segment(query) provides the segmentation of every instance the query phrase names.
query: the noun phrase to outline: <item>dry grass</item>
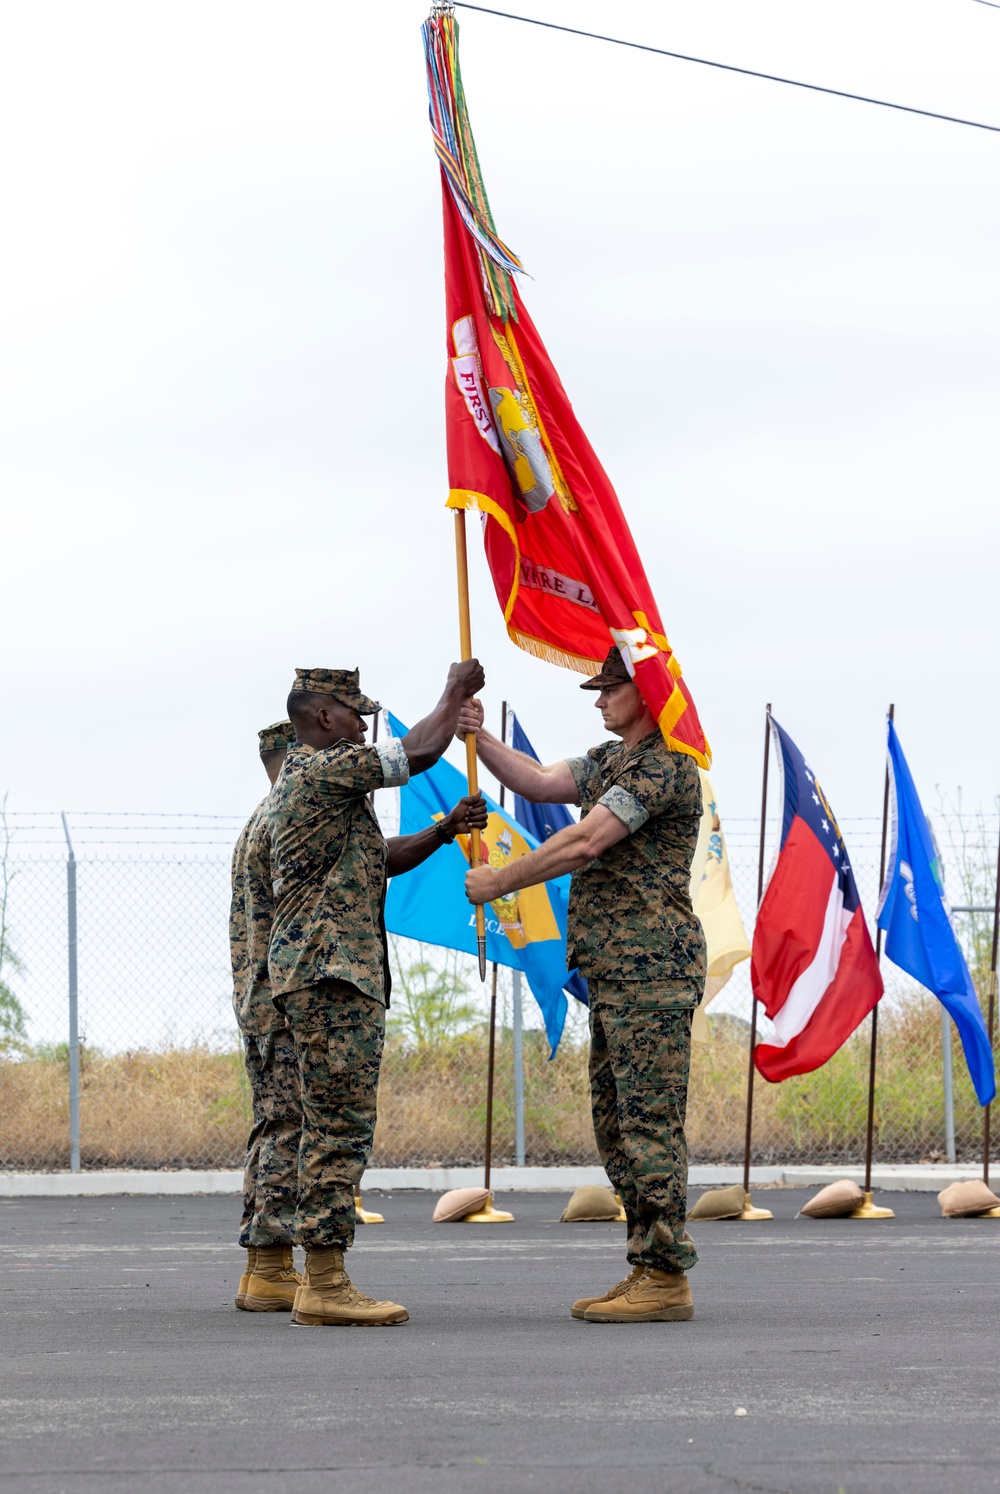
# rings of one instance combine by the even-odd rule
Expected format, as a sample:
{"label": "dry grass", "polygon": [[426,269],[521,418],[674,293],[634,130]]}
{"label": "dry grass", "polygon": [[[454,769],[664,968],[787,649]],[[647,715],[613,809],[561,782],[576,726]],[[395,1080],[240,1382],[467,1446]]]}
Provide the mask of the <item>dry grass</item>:
{"label": "dry grass", "polygon": [[[251,1109],[241,1056],[195,1047],[155,1053],[84,1054],[81,1078],[81,1161],[85,1168],[240,1167]],[[414,1050],[395,1037],[388,1043],[382,1072],[378,1126],[371,1163],[380,1166],[477,1164],[482,1160],[485,1125],[486,1039],[477,1031]],[[822,1070],[776,1087],[756,1080],[753,1159],[757,1162],[853,1162],[863,1156],[867,1088],[868,1024]],[[881,1012],[875,1155],[883,1161],[916,1161],[943,1148],[943,1107],[940,1061],[940,1007],[920,993]],[[525,1034],[526,1146],[528,1164],[589,1163],[596,1160],[588,1099],[585,1045],[565,1039],[557,1059],[549,1064],[542,1034]],[[64,1055],[0,1061],[0,1169],[39,1169],[68,1166],[68,1074]],[[745,1024],[726,1017],[714,1022],[712,1044],[694,1048],[688,1117],[692,1161],[730,1161],[742,1157],[747,1059]],[[498,1040],[498,1081],[494,1114],[494,1160],[499,1164],[515,1160],[510,1033]],[[982,1120],[956,1041],[955,1064],[956,1132],[960,1159],[978,1155]]]}

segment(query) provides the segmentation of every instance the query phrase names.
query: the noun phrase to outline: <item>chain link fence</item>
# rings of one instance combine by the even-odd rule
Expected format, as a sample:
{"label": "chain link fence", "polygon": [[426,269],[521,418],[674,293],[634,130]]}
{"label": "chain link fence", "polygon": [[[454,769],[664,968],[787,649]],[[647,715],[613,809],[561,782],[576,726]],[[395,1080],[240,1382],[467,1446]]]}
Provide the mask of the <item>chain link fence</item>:
{"label": "chain link fence", "polygon": [[[71,816],[77,907],[75,957],[78,1012],[79,1165],[84,1168],[239,1168],[249,1123],[250,1101],[232,1009],[228,945],[229,849],[241,825],[225,817]],[[7,816],[0,866],[0,1169],[63,1169],[71,1164],[69,1002],[71,967],[68,848],[57,815]],[[393,940],[394,985],[372,1167],[481,1164],[484,1147],[489,995],[468,958],[441,949]],[[982,1120],[954,1031],[934,999],[884,960],[886,994],[880,1008],[875,1128],[875,1158],[885,1162],[975,1160],[981,1149]],[[516,1136],[514,1000],[511,971],[499,971],[493,1163],[545,1165],[596,1162],[588,1098],[586,1010],[571,999],[565,1034],[553,1061],[528,988],[523,992],[523,1152]],[[856,1164],[864,1158],[870,1025],[866,1022],[827,1066],[797,1080],[755,1086],[754,1161]],[[709,1009],[710,1041],[694,1047],[688,1118],[691,1162],[732,1162],[742,1158],[751,999],[748,962],[743,963]],[[992,906],[996,817],[955,814],[938,822],[953,904]],[[758,834],[750,821],[727,821],[724,827],[736,896],[749,934],[757,898]],[[866,910],[874,912],[878,886],[879,822],[841,822]],[[956,913],[980,996],[985,1002],[991,915]],[[953,1123],[948,1122],[945,1075],[951,1070]]]}

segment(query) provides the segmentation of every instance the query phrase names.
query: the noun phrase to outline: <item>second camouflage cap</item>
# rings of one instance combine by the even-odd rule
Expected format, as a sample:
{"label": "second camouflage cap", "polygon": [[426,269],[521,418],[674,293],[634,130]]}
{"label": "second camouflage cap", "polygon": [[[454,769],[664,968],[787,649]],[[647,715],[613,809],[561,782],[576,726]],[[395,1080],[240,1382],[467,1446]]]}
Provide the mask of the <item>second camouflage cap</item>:
{"label": "second camouflage cap", "polygon": [[579,688],[586,690],[597,691],[624,683],[630,682],[631,677],[618,647],[612,646],[599,673],[585,681]]}
{"label": "second camouflage cap", "polygon": [[271,753],[285,748],[294,741],[294,732],[290,720],[284,720],[273,724],[259,731],[259,750],[261,754]]}
{"label": "second camouflage cap", "polygon": [[341,703],[363,715],[375,715],[381,710],[380,704],[362,693],[359,684],[359,670],[312,668],[297,668],[293,690],[319,694],[331,695]]}

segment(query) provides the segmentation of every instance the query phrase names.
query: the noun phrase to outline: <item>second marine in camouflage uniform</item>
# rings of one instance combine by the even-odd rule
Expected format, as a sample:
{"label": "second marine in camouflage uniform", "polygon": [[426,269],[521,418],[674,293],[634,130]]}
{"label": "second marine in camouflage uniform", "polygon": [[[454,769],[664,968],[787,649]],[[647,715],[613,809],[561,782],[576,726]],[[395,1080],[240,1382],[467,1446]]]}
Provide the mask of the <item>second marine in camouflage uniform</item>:
{"label": "second marine in camouflage uniform", "polygon": [[364,718],[380,708],[359,690],[358,670],[298,669],[287,707],[297,735],[267,804],[275,908],[268,959],[272,997],[291,1024],[299,1073],[303,1115],[294,1234],[306,1251],[306,1272],[292,1312],[296,1325],[382,1324],[406,1321],[406,1309],[391,1301],[374,1301],[356,1289],[345,1272],[343,1256],[355,1237],[355,1194],[371,1149],[376,1119],[376,1097],[390,987],[384,915],[386,877],[412,869],[460,831],[486,825],[487,812],[482,798],[465,799],[443,820],[414,835],[385,840],[368,795],[377,789],[405,784],[410,776],[434,765],[451,740],[462,701],[484,678],[476,660],[451,667],[445,692],[434,711],[403,738],[367,746]]}
{"label": "second marine in camouflage uniform", "polygon": [[[301,1129],[298,1074],[291,1035],[273,1003],[268,975],[268,953],[273,913],[269,838],[265,798],[255,809],[239,837],[233,854],[230,937],[234,984],[234,1010],[244,1043],[244,1061],[251,1092],[253,1121],[244,1165],[243,1208],[239,1242],[247,1251],[247,1264],[236,1295],[236,1307],[252,1311],[290,1310],[299,1279],[292,1269],[293,1228],[297,1189],[297,1163]],[[278,776],[291,736],[291,723],[285,720],[259,732],[260,757],[272,784]]]}
{"label": "second marine in camouflage uniform", "polygon": [[579,1299],[572,1314],[593,1321],[664,1321],[692,1317],[690,1291],[684,1274],[698,1259],[686,1226],[687,1152],[684,1132],[692,1014],[703,994],[706,965],[705,937],[691,905],[689,879],[703,806],[697,765],[690,756],[669,750],[615,647],[600,674],[580,687],[597,691],[605,726],[623,739],[547,768],[503,745],[481,729],[481,708],[474,702],[460,717],[460,729],[477,729],[479,755],[494,774],[517,793],[534,802],[577,802],[583,809],[580,822],[557,833],[534,852],[501,870],[474,869],[466,877],[470,901],[481,902],[572,870],[566,963],[588,978],[591,1032],[590,1078],[595,1135],[605,1170],[623,1200],[628,1229],[627,1258],[633,1274],[603,1297]]}

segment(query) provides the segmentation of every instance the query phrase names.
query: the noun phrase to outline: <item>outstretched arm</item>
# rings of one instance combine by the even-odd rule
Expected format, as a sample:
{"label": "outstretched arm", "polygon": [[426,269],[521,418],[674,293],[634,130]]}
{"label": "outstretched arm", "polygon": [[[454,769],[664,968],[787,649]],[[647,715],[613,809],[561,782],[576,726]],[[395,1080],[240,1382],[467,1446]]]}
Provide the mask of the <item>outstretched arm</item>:
{"label": "outstretched arm", "polygon": [[579,803],[577,786],[566,761],[545,766],[525,754],[508,747],[483,727],[484,712],[481,700],[471,699],[464,702],[458,716],[458,733],[462,739],[467,732],[475,732],[478,757],[500,782],[524,799],[538,803]]}
{"label": "outstretched arm", "polygon": [[410,835],[393,837],[388,840],[388,854],[387,875],[392,876],[402,874],[416,868],[444,844],[450,844],[457,834],[466,834],[473,828],[484,829],[487,823],[488,810],[481,794],[463,798],[445,818],[426,829]]}
{"label": "outstretched arm", "polygon": [[418,774],[432,767],[443,754],[455,733],[460,709],[463,701],[481,688],[486,677],[478,660],[472,659],[459,663],[453,663],[450,667],[444,692],[434,710],[419,722],[399,740],[408,760],[411,775]]}
{"label": "outstretched arm", "polygon": [[537,849],[499,869],[488,866],[469,869],[465,882],[467,899],[474,904],[491,902],[512,892],[579,870],[629,834],[628,827],[614,814],[602,805],[597,805],[583,820],[555,833]]}

